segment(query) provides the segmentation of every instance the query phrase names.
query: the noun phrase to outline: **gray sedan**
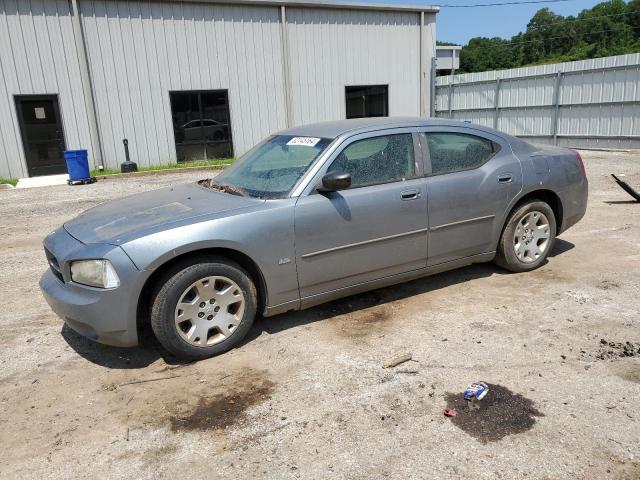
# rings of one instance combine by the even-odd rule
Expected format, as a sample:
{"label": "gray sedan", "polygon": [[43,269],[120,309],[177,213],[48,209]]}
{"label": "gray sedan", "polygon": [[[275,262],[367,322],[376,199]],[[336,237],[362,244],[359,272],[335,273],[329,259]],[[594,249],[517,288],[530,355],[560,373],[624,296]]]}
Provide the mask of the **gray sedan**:
{"label": "gray sedan", "polygon": [[268,316],[305,308],[342,297],[474,263],[492,261],[513,273],[533,270],[545,262],[556,236],[584,217],[587,201],[587,181],[580,154],[568,149],[534,145],[492,129],[460,122],[406,118],[380,118],[331,122],[294,128],[269,137],[215,178],[133,196],[91,209],[47,236],[43,243],[50,266],[39,283],[50,306],[71,328],[96,341],[117,346],[136,346],[140,326],[149,321],[158,340],[174,355],[195,359],[212,356],[230,349],[246,335],[258,313]]}

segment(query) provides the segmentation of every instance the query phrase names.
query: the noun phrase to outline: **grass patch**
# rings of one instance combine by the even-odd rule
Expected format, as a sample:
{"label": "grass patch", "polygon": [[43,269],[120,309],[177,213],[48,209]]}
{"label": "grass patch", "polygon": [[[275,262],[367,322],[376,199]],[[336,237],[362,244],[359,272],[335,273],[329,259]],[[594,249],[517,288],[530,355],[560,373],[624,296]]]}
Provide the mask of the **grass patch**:
{"label": "grass patch", "polygon": [[[139,172],[165,170],[193,167],[209,167],[230,165],[234,161],[233,157],[228,159],[217,159],[196,161],[177,163],[173,163],[150,166],[145,166],[137,168]],[[106,168],[101,171],[97,169],[91,171],[91,176],[101,176],[117,174],[121,173],[119,168]]]}
{"label": "grass patch", "polygon": [[100,176],[117,174],[121,173],[120,169],[112,168],[104,168],[103,170],[95,169],[91,170],[90,175],[93,176]]}
{"label": "grass patch", "polygon": [[0,178],[0,184],[9,184],[15,187],[17,185],[18,181],[18,179],[8,179]]}

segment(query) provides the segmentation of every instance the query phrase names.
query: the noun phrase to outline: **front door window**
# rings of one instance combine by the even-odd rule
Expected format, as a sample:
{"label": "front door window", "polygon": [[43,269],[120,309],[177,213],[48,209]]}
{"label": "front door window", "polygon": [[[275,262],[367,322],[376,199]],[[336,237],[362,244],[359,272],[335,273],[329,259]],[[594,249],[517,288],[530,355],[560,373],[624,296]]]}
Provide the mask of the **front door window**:
{"label": "front door window", "polygon": [[347,146],[338,156],[329,168],[328,172],[340,171],[351,174],[351,188],[359,187],[404,180],[415,177],[416,170],[413,141],[411,133],[372,137],[354,142]]}

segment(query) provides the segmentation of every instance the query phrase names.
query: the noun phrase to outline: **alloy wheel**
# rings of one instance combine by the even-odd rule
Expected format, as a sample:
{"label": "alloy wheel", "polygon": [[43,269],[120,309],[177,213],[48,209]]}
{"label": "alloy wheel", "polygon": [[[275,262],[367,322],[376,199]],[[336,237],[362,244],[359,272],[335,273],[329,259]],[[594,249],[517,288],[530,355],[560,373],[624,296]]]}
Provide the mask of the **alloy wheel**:
{"label": "alloy wheel", "polygon": [[175,309],[175,323],[178,332],[184,340],[193,345],[203,347],[213,345],[225,340],[236,330],[243,317],[246,303],[244,293],[236,282],[227,277],[221,276],[209,276],[196,281],[185,290],[181,295]]}
{"label": "alloy wheel", "polygon": [[517,223],[514,234],[514,250],[518,259],[524,263],[532,263],[544,255],[549,246],[551,234],[549,220],[544,214],[538,211],[533,211],[524,215]]}

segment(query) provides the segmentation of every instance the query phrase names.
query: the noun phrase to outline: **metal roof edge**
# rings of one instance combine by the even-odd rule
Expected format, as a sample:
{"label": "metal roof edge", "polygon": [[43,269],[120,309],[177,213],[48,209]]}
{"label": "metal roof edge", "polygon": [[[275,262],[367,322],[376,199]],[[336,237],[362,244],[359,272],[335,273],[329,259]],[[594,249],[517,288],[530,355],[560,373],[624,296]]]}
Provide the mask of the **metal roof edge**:
{"label": "metal roof edge", "polygon": [[433,5],[401,4],[397,4],[366,2],[354,2],[331,0],[161,0],[165,2],[190,3],[206,3],[226,5],[271,6],[299,7],[303,8],[369,10],[388,11],[437,13],[441,9],[437,6]]}

